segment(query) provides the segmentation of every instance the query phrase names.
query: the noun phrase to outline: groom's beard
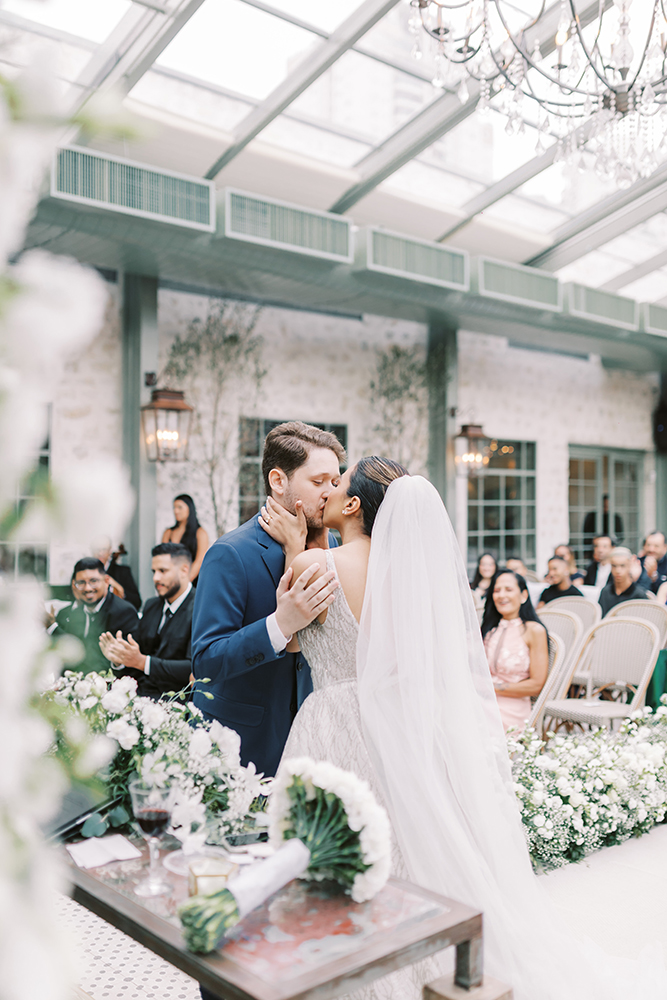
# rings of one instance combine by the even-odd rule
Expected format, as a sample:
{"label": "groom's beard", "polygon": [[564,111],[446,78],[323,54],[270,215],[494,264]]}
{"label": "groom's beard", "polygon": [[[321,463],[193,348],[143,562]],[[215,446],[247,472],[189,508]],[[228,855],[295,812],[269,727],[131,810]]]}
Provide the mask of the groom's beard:
{"label": "groom's beard", "polygon": [[[303,504],[303,510],[307,525],[309,529],[321,529],[323,526],[323,509],[318,506],[316,510]],[[284,496],[283,501],[283,506],[293,514],[296,514],[296,501],[301,498],[288,491]]]}

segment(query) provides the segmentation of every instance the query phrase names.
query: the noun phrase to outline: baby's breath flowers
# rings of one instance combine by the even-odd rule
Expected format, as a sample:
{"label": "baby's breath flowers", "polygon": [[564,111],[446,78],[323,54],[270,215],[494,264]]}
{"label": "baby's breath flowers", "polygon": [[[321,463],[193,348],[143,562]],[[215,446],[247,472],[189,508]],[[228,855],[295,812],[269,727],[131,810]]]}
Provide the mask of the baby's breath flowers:
{"label": "baby's breath flowers", "polygon": [[653,713],[650,708],[635,712],[614,734],[605,729],[580,734],[554,735],[543,742],[533,730],[508,736],[516,794],[533,863],[536,868],[550,869],[578,860],[594,850],[622,842],[632,836],[638,836],[664,820],[667,810],[667,708],[664,703]]}

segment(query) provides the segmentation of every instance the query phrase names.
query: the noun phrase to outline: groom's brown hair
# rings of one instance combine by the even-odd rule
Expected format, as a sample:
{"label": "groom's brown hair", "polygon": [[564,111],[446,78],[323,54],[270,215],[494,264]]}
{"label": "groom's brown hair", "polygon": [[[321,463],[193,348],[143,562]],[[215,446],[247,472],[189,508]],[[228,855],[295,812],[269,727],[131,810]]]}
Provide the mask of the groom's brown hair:
{"label": "groom's brown hair", "polygon": [[346,452],[337,437],[332,433],[299,421],[290,421],[281,424],[272,429],[266,437],[262,459],[262,470],[267,496],[271,493],[269,475],[272,469],[277,468],[281,469],[289,479],[298,468],[305,464],[313,447],[331,449],[343,465],[346,461]]}

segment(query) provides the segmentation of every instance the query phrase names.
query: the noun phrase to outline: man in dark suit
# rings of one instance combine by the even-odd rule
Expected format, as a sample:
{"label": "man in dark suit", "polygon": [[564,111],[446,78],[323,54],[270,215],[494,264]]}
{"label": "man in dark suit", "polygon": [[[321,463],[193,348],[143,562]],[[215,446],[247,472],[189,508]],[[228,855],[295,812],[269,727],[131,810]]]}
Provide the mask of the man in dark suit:
{"label": "man in dark suit", "polygon": [[111,539],[107,536],[103,536],[92,546],[92,555],[103,563],[106,573],[111,579],[110,585],[117,595],[131,604],[139,611],[142,603],[141,597],[129,566],[120,565],[116,558],[126,553],[122,543],[118,552],[113,553]]}
{"label": "man in dark suit", "polygon": [[[255,517],[217,540],[204,557],[194,604],[192,642],[194,675],[197,681],[193,701],[208,719],[215,719],[240,733],[242,763],[254,762],[259,772],[274,776],[296,710],[312,688],[307,663],[299,652],[286,652],[293,633],[305,627],[330,604],[337,584],[331,571],[309,585],[315,567],[303,574],[289,590],[291,571],[283,575],[285,555],[281,546],[263,531]],[[339,466],[346,456],[335,435],[296,421],[275,427],[266,438],[262,466],[267,494],[294,515],[299,501],[309,533],[301,545],[327,547],[328,534],[322,523],[323,508],[330,491],[340,476]]]}
{"label": "man in dark suit", "polygon": [[55,628],[52,633],[56,635],[66,633],[74,635],[82,641],[85,651],[83,660],[76,668],[84,673],[108,670],[110,665],[99,648],[99,638],[103,631],[111,631],[125,636],[137,630],[139,621],[136,610],[132,605],[116,596],[110,589],[109,579],[100,560],[92,557],[86,557],[76,562],[72,576],[72,588],[76,598],[73,605],[63,608],[55,618]]}
{"label": "man in dark suit", "polygon": [[127,668],[121,672],[137,678],[139,695],[159,699],[163,694],[181,690],[189,684],[191,672],[191,633],[194,592],[189,576],[193,557],[185,545],[174,543],[162,543],[152,548],[152,570],[154,583],[158,596],[146,602],[137,633],[125,637],[107,632],[100,637],[100,646],[105,656],[115,664]]}

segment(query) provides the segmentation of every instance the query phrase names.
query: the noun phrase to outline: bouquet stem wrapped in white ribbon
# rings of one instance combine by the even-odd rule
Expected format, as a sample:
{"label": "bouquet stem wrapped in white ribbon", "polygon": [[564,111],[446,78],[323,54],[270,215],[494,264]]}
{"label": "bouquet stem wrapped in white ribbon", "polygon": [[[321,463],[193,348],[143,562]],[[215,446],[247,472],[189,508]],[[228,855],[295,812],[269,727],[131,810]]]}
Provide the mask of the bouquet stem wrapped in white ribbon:
{"label": "bouquet stem wrapped in white ribbon", "polygon": [[296,877],[334,881],[358,903],[371,898],[386,884],[390,867],[390,829],[386,812],[376,802],[368,785],[354,775],[326,763],[301,758],[284,762],[274,783],[269,804],[270,839],[273,844],[284,843],[274,856],[247,869],[229,882],[227,887],[212,894],[192,897],[178,909],[186,943],[190,950],[204,953],[214,950],[228,930],[280,888]]}

